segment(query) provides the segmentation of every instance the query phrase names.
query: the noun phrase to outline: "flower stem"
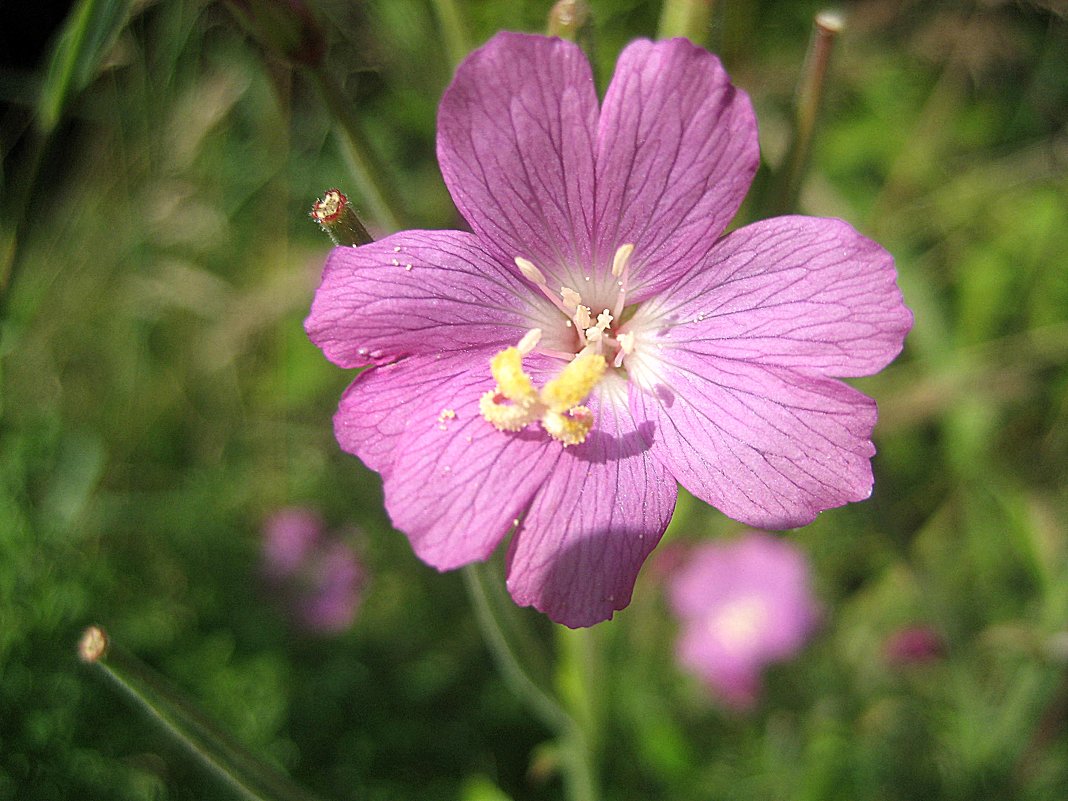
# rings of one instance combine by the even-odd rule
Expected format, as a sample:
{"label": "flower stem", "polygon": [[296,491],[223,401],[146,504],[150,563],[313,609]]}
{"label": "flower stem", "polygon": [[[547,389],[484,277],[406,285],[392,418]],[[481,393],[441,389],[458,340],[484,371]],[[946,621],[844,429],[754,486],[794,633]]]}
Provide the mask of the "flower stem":
{"label": "flower stem", "polygon": [[595,801],[599,798],[589,739],[586,732],[558,701],[524,666],[514,642],[516,635],[509,636],[508,631],[515,626],[504,620],[501,605],[493,603],[488,585],[492,578],[486,575],[486,567],[476,564],[463,568],[465,584],[472,601],[483,637],[506,682],[516,694],[546,726],[556,734],[561,750],[561,761],[568,797],[573,801]]}
{"label": "flower stem", "polygon": [[78,647],[80,658],[142,709],[202,765],[249,801],[317,801],[314,796],[256,757],[219,728],[159,676],[129,653],[114,645],[101,627],[93,626],[84,631]]}
{"label": "flower stem", "polygon": [[823,97],[831,55],[836,38],[844,28],[844,19],[836,12],[822,11],[815,16],[808,52],[795,95],[792,141],[782,166],[771,212],[776,215],[794,211],[797,207],[803,178],[807,167]]}
{"label": "flower stem", "polygon": [[307,71],[316,84],[328,109],[343,133],[342,150],[352,169],[359,193],[369,208],[370,213],[382,226],[391,231],[400,230],[403,215],[392,199],[387,180],[377,168],[377,163],[350,101],[336,81],[323,67],[310,67]]}

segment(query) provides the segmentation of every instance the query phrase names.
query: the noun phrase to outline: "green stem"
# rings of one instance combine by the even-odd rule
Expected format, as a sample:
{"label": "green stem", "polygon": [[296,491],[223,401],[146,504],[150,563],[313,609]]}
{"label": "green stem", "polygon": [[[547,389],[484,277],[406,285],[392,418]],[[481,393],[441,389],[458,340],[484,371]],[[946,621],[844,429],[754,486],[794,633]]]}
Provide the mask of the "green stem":
{"label": "green stem", "polygon": [[261,761],[219,728],[147,666],[109,641],[103,630],[94,626],[85,631],[79,644],[79,654],[82,660],[140,707],[205,768],[250,801],[316,801],[315,797],[277,771]]}
{"label": "green stem", "polygon": [[664,0],[658,27],[657,38],[662,39],[677,37],[686,37],[696,44],[703,45],[707,42],[714,0]]}
{"label": "green stem", "polygon": [[335,121],[339,124],[344,135],[342,139],[342,150],[352,169],[359,193],[367,205],[370,213],[383,227],[390,231],[400,230],[403,214],[391,198],[392,194],[386,178],[379,170],[352,104],[334,78],[321,67],[308,69]]}
{"label": "green stem", "polygon": [[555,733],[561,748],[562,764],[568,796],[573,801],[598,801],[598,794],[589,739],[583,728],[560,704],[552,694],[538,683],[525,668],[506,632],[508,627],[501,618],[501,614],[492,601],[486,585],[492,578],[485,575],[485,568],[481,565],[469,565],[463,569],[465,584],[472,601],[483,637],[506,682],[516,694],[547,727]]}
{"label": "green stem", "polygon": [[772,214],[785,214],[797,209],[803,179],[808,163],[823,97],[830,60],[835,40],[844,27],[844,21],[838,13],[820,12],[815,18],[807,57],[796,92],[792,141],[780,171],[780,179],[771,210]]}
{"label": "green stem", "polygon": [[446,52],[453,69],[460,63],[470,50],[467,32],[458,4],[453,0],[432,0],[435,12],[443,34]]}

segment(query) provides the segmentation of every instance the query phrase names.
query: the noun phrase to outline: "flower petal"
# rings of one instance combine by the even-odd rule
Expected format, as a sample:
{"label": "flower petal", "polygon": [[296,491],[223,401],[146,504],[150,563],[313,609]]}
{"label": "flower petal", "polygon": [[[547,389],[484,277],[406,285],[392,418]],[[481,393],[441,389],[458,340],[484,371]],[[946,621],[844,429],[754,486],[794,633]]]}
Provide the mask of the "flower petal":
{"label": "flower petal", "polygon": [[734,519],[762,528],[781,529],[808,524],[823,510],[869,497],[872,485],[870,460],[875,451],[870,439],[876,418],[875,401],[836,380],[805,375],[784,368],[755,366],[746,362],[702,355],[681,347],[662,351],[658,361],[644,361],[640,370],[632,370],[631,405],[636,418],[649,420],[656,426],[652,433],[653,452],[685,488]]}
{"label": "flower petal", "polygon": [[342,449],[357,456],[371,469],[386,475],[391,470],[398,444],[415,423],[432,418],[441,426],[451,426],[453,404],[476,399],[492,385],[488,364],[493,354],[492,350],[407,357],[395,363],[366,369],[355,379],[342,396],[334,421],[335,436]]}
{"label": "flower petal", "polygon": [[599,109],[590,66],[579,47],[566,41],[513,33],[500,33],[465,59],[443,97],[438,114],[438,158],[446,184],[460,212],[480,237],[497,248],[501,258],[509,262],[518,255],[533,261],[555,284],[572,283],[589,261],[594,190],[593,139]]}
{"label": "flower petal", "polygon": [[683,347],[691,353],[792,368],[808,373],[842,377],[870,375],[886,366],[900,351],[913,319],[896,285],[893,259],[887,251],[840,220],[793,216],[764,220],[735,231],[720,240],[701,263],[664,293],[641,306],[628,330],[645,332],[662,347]]}
{"label": "flower petal", "polygon": [[464,376],[455,376],[439,389],[427,387],[427,400],[401,412],[410,419],[395,445],[392,466],[384,476],[385,505],[395,527],[406,534],[419,558],[442,571],[487,558],[528,506],[560,455],[561,446],[534,426],[515,433],[500,432],[480,416],[478,400],[494,384],[485,361],[480,366]]}
{"label": "flower petal", "polygon": [[604,379],[589,404],[596,417],[596,426],[584,443],[565,450],[523,519],[510,547],[508,587],[517,604],[534,606],[555,621],[571,627],[589,626],[608,618],[628,604],[639,569],[664,532],[671,517],[677,493],[675,481],[651,455],[641,423],[627,409],[625,382],[611,378]]}
{"label": "flower petal", "polygon": [[636,245],[631,263],[630,298],[638,301],[671,284],[692,267],[737,212],[759,164],[756,120],[747,94],[733,87],[717,58],[682,38],[654,43],[643,39],[632,43],[622,51],[604,101],[597,133],[597,217],[596,238],[598,259],[610,265],[615,248],[627,242]]}
{"label": "flower petal", "polygon": [[449,231],[406,231],[357,248],[341,247],[332,250],[304,328],[329,359],[343,368],[388,363],[409,354],[425,354],[513,343],[536,324],[531,314],[539,301],[525,284],[485,251],[472,234]]}

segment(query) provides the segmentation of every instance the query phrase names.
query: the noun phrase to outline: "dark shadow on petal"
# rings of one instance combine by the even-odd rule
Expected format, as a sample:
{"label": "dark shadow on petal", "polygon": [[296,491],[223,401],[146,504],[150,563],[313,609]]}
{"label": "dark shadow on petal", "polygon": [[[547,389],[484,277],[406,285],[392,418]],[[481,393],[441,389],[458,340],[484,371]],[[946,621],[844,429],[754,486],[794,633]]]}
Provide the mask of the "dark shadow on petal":
{"label": "dark shadow on petal", "polygon": [[574,455],[578,460],[596,464],[601,464],[639,455],[649,450],[655,430],[655,424],[649,420],[640,424],[636,431],[630,432],[621,437],[613,437],[603,431],[593,430],[582,445],[575,448]]}
{"label": "dark shadow on petal", "polygon": [[[648,554],[662,536],[662,532],[634,526],[615,530],[593,532],[552,555],[539,593],[541,601],[535,605],[553,620],[572,628],[589,626],[612,618],[615,612],[623,609],[629,604],[637,575]],[[619,549],[629,552],[624,556]]]}
{"label": "dark shadow on petal", "polygon": [[657,384],[653,390],[653,394],[665,408],[670,408],[673,406],[675,399],[674,393],[664,384]]}

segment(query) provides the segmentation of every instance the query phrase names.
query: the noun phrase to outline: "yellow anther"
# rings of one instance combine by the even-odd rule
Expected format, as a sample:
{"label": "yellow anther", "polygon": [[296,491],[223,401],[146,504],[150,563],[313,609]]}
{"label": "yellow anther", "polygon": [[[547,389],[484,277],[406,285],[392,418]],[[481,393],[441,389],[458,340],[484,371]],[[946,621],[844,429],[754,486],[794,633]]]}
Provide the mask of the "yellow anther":
{"label": "yellow anther", "polygon": [[564,413],[550,410],[541,418],[542,425],[546,432],[565,446],[581,444],[585,441],[593,425],[594,420],[592,412],[586,406],[577,406]]}
{"label": "yellow anther", "polygon": [[541,391],[541,400],[552,412],[563,413],[580,405],[594,388],[603,375],[607,367],[607,361],[598,353],[583,352],[566,366],[556,378],[548,382]]}
{"label": "yellow anther", "polygon": [[[594,416],[588,407],[580,405],[595,387],[607,368],[607,362],[600,353],[583,351],[538,392],[522,367],[522,359],[534,346],[542,332],[533,328],[521,341],[519,347],[509,347],[496,354],[490,361],[491,373],[497,384],[495,388],[482,394],[479,400],[479,409],[482,417],[500,431],[518,431],[539,419],[545,432],[565,446],[580,444],[585,441],[594,423]],[[439,427],[444,426],[446,413],[453,410],[443,410],[439,419]]]}
{"label": "yellow anther", "polygon": [[522,369],[522,355],[517,347],[508,347],[494,356],[490,363],[492,376],[497,381],[497,391],[507,399],[517,404],[524,404],[529,405],[537,400],[537,395],[530,378]]}
{"label": "yellow anther", "polygon": [[489,390],[481,396],[479,402],[479,409],[482,416],[496,428],[502,431],[519,431],[538,418],[538,413],[533,405],[506,403],[503,395],[495,390]]}

